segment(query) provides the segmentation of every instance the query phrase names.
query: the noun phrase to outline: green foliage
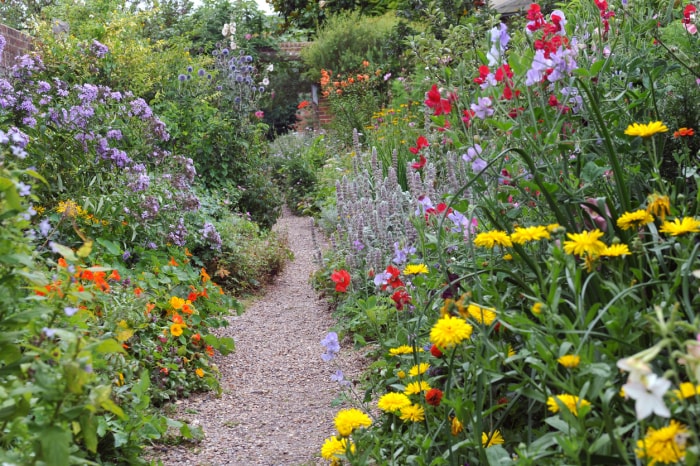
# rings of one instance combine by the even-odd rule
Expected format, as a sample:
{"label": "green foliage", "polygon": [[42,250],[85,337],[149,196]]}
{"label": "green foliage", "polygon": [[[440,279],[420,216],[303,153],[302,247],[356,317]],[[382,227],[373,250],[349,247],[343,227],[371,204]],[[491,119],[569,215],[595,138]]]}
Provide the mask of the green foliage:
{"label": "green foliage", "polygon": [[308,69],[307,76],[312,81],[317,82],[321,79],[320,69],[330,70],[336,75],[342,75],[358,71],[361,67],[362,62],[366,60],[381,66],[388,61],[388,57],[383,51],[383,47],[398,21],[394,15],[390,14],[379,17],[366,17],[357,12],[350,12],[336,15],[330,18],[319,32],[311,45],[303,49],[301,56]]}

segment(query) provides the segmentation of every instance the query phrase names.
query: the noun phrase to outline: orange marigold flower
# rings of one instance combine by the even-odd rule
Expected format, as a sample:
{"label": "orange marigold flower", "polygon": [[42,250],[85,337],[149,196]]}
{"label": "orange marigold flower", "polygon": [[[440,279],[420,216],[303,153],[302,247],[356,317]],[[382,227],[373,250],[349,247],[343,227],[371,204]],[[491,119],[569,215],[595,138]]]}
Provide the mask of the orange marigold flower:
{"label": "orange marigold flower", "polygon": [[170,261],[169,260],[168,265],[175,266],[179,266],[179,265],[176,261],[173,256],[171,256]]}
{"label": "orange marigold flower", "polygon": [[58,259],[58,266],[65,268],[69,266],[68,265],[64,258],[62,257]]}
{"label": "orange marigold flower", "polygon": [[674,138],[685,137],[689,137],[694,136],[694,130],[691,128],[682,127],[673,133]]}
{"label": "orange marigold flower", "polygon": [[120,275],[118,271],[119,270],[113,269],[108,278],[116,281],[120,281],[121,279]]}

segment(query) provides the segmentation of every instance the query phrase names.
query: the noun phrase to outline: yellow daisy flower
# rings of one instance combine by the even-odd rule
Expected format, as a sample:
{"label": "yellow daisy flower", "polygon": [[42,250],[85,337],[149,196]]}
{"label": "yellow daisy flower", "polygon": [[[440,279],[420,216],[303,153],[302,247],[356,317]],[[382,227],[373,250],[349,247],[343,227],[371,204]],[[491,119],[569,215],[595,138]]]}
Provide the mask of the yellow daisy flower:
{"label": "yellow daisy flower", "polygon": [[561,365],[567,368],[573,368],[577,367],[580,363],[580,356],[576,355],[567,354],[560,357],[557,360]]}
{"label": "yellow daisy flower", "polygon": [[541,314],[544,306],[544,304],[540,302],[536,302],[532,305],[531,310],[531,312],[536,315],[537,315]]}
{"label": "yellow daisy flower", "polygon": [[474,239],[473,244],[478,247],[493,248],[496,246],[511,247],[513,242],[505,231],[495,230],[492,231],[479,233]]}
{"label": "yellow daisy flower", "polygon": [[485,325],[490,325],[496,319],[497,315],[494,309],[490,308],[483,307],[476,304],[469,304],[466,310],[466,314],[471,317],[479,323]]}
{"label": "yellow daisy flower", "polygon": [[409,370],[409,374],[408,375],[412,377],[415,377],[424,373],[430,368],[430,364],[428,363],[421,363],[417,365],[415,365]]}
{"label": "yellow daisy flower", "polygon": [[409,395],[413,395],[418,394],[423,391],[427,391],[431,389],[430,385],[425,381],[415,381],[409,383],[404,390],[404,394]]}
{"label": "yellow daisy flower", "polygon": [[472,333],[473,327],[461,318],[446,315],[437,321],[430,331],[430,341],[435,344],[441,349],[447,349],[456,346],[464,340],[470,338]]}
{"label": "yellow daisy flower", "polygon": [[517,227],[511,235],[512,242],[519,244],[524,244],[528,242],[541,240],[550,238],[550,233],[546,226],[531,226],[529,227]]}
{"label": "yellow daisy flower", "polygon": [[564,251],[569,254],[582,256],[585,255],[599,255],[599,253],[606,248],[606,244],[599,240],[604,233],[598,229],[591,231],[585,231],[581,233],[566,233],[569,240],[564,242]]}
{"label": "yellow daisy flower", "polygon": [[403,273],[405,275],[411,275],[426,274],[429,272],[428,267],[424,264],[409,264],[404,268]]}
{"label": "yellow daisy flower", "polygon": [[686,440],[691,435],[685,425],[681,424],[674,420],[671,420],[668,426],[657,429],[649,427],[644,438],[637,441],[637,448],[635,452],[638,458],[648,460],[647,465],[654,466],[658,463],[669,464],[675,464],[680,462],[685,458]]}
{"label": "yellow daisy flower", "polygon": [[504,443],[504,438],[499,430],[496,430],[489,435],[486,432],[482,432],[482,447],[487,448],[496,445],[500,445]]}
{"label": "yellow daisy flower", "polygon": [[614,244],[609,246],[608,246],[600,252],[600,256],[609,257],[616,257],[628,255],[632,255],[627,244]]}
{"label": "yellow daisy flower", "polygon": [[647,211],[642,209],[632,212],[625,212],[618,218],[617,222],[617,226],[623,230],[638,228],[654,221],[653,216]]}
{"label": "yellow daisy flower", "polygon": [[338,432],[342,437],[349,437],[355,429],[362,427],[369,427],[372,423],[371,419],[363,412],[354,408],[348,409],[340,410],[335,417],[335,425]]}
{"label": "yellow daisy flower", "polygon": [[590,402],[584,399],[580,399],[578,396],[567,394],[553,396],[548,398],[547,403],[549,411],[553,413],[559,412],[559,404],[557,400],[563,404],[567,409],[575,415],[578,416],[578,409],[583,407],[590,406]]}
{"label": "yellow daisy flower", "polygon": [[686,217],[682,218],[677,218],[672,221],[667,221],[662,224],[659,230],[660,232],[668,234],[672,236],[677,236],[689,233],[695,233],[700,232],[700,222],[694,218],[690,217]]}
{"label": "yellow daisy flower", "polygon": [[660,121],[654,121],[647,124],[633,123],[627,127],[627,128],[623,133],[630,136],[648,137],[652,136],[658,133],[667,132],[668,128]]}
{"label": "yellow daisy flower", "polygon": [[335,461],[339,460],[339,455],[345,455],[348,443],[348,439],[334,436],[326,439],[323,444],[321,450],[321,454],[322,458],[329,460]]}
{"label": "yellow daisy flower", "polygon": [[425,413],[424,409],[421,405],[415,404],[411,404],[411,405],[401,408],[400,413],[400,418],[405,421],[418,422],[422,422],[425,418]]}
{"label": "yellow daisy flower", "polygon": [[666,216],[670,214],[670,201],[668,196],[657,194],[659,193],[653,193],[647,197],[647,206],[646,211],[656,216],[661,218],[662,221],[664,221]]}
{"label": "yellow daisy flower", "polygon": [[413,347],[411,346],[406,345],[402,345],[396,348],[392,348],[388,351],[391,356],[395,356],[407,354],[412,354],[413,352]]}
{"label": "yellow daisy flower", "polygon": [[384,395],[378,400],[377,407],[381,410],[387,412],[391,412],[398,411],[407,406],[411,406],[411,402],[407,395],[401,393],[391,392]]}
{"label": "yellow daisy flower", "polygon": [[700,385],[696,385],[690,382],[684,382],[679,385],[679,390],[674,390],[673,393],[677,399],[685,399],[693,397],[700,394]]}

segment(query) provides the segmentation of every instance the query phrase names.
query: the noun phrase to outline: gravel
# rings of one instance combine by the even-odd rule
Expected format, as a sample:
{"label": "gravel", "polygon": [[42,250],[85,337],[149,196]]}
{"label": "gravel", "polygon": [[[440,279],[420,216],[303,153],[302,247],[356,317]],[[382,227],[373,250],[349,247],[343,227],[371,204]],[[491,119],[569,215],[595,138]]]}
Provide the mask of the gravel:
{"label": "gravel", "polygon": [[[198,394],[177,403],[174,418],[187,421],[204,429],[205,438],[200,443],[153,447],[149,455],[154,460],[160,459],[164,465],[207,466],[217,465],[264,466],[308,466],[328,463],[320,458],[320,449],[325,439],[335,433],[333,418],[340,407],[331,405],[341,392],[338,383],[330,380],[337,367],[320,359],[324,349],[320,342],[334,323],[328,303],[317,296],[310,284],[310,276],[317,268],[313,260],[317,247],[312,238],[312,224],[309,218],[293,216],[286,210],[274,229],[287,238],[295,257],[266,289],[264,295],[248,305],[243,315],[229,317],[230,326],[217,331],[219,335],[234,337],[237,350],[226,357],[216,356],[215,361],[221,372],[222,396],[212,393]],[[352,351],[348,342],[342,342],[339,362],[348,380],[359,376],[363,362],[360,355]]]}

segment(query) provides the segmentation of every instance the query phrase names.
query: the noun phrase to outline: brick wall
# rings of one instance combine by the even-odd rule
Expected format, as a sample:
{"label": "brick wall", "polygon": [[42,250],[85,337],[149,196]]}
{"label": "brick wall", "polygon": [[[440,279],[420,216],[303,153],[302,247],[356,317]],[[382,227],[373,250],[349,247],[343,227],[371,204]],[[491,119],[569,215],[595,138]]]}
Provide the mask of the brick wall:
{"label": "brick wall", "polygon": [[298,59],[300,55],[301,50],[311,42],[283,42],[279,44],[281,51],[287,55],[289,59]]}
{"label": "brick wall", "polygon": [[0,35],[4,36],[6,43],[0,64],[0,68],[5,69],[9,69],[15,62],[15,57],[17,56],[26,54],[32,47],[30,36],[0,23]]}

